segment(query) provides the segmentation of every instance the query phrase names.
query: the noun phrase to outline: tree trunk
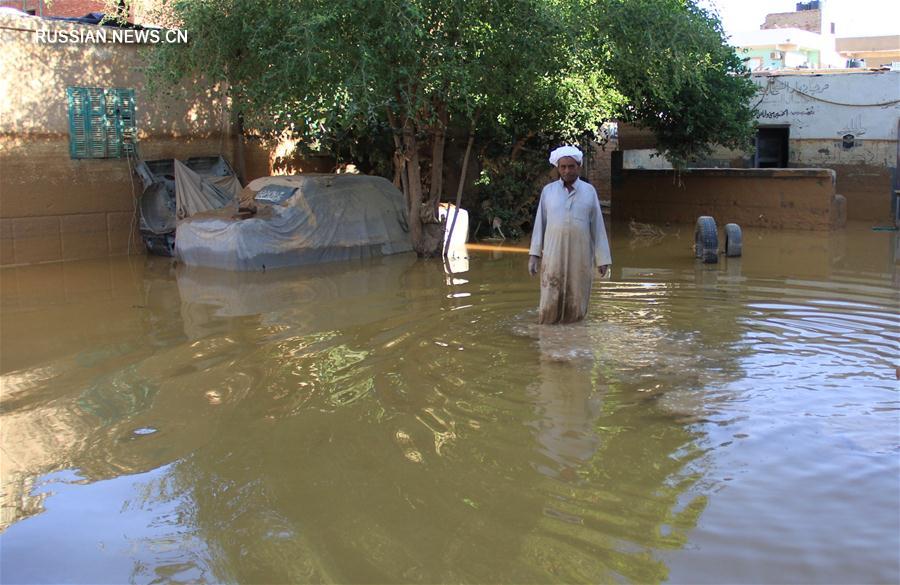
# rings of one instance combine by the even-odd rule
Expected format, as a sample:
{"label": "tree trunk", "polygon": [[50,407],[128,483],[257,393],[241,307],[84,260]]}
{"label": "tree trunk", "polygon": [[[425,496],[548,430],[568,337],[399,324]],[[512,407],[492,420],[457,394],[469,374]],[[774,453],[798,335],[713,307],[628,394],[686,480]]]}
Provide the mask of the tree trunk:
{"label": "tree trunk", "polygon": [[406,159],[404,155],[402,143],[401,139],[399,135],[401,130],[397,123],[395,114],[387,107],[387,116],[392,132],[395,149],[393,160],[395,173],[394,180],[394,185],[402,190],[404,197],[409,201],[408,177],[406,171]]}
{"label": "tree trunk", "polygon": [[427,256],[421,212],[422,202],[422,189],[417,137],[412,121],[408,118],[403,121],[403,142],[408,191],[407,198],[409,217],[410,234],[413,248],[419,256]]}
{"label": "tree trunk", "polygon": [[442,103],[437,106],[438,120],[432,131],[432,146],[430,191],[428,195],[428,199],[422,210],[424,223],[432,223],[436,221],[438,216],[438,207],[443,191],[443,161],[446,139],[446,132],[448,121],[447,104]]}
{"label": "tree trunk", "polygon": [[516,160],[518,156],[524,147],[528,140],[534,136],[533,131],[520,138],[514,145],[511,151],[510,160]]}
{"label": "tree trunk", "polygon": [[405,182],[403,174],[403,168],[404,166],[402,158],[402,150],[398,136],[394,136],[395,148],[393,159],[394,171],[394,177],[392,182],[394,186],[402,191],[406,198],[406,193]]}
{"label": "tree trunk", "polygon": [[423,213],[423,190],[421,177],[420,160],[418,149],[418,141],[413,121],[407,118],[403,124],[403,143],[407,164],[409,217],[410,233],[412,244],[414,249],[420,257],[431,257],[440,254],[443,231],[442,225],[434,222],[426,223],[422,218],[428,214]]}

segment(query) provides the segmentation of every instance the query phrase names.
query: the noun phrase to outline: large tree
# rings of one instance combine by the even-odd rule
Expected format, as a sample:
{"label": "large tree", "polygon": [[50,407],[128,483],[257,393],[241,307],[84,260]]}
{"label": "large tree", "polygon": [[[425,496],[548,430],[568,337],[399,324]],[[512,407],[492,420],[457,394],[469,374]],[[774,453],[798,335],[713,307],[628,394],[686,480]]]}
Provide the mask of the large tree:
{"label": "large tree", "polygon": [[656,134],[660,150],[677,165],[707,154],[713,144],[736,148],[747,146],[754,124],[754,115],[749,103],[756,90],[734,49],[723,40],[724,33],[718,17],[697,6],[693,0],[600,0],[590,5],[588,18],[584,19],[587,37],[597,39],[590,45],[603,68],[615,81],[615,86],[624,98],[622,109],[617,114],[618,119],[646,126]]}
{"label": "large tree", "polygon": [[198,75],[226,82],[234,111],[248,128],[276,132],[288,129],[304,139],[340,143],[386,132],[392,141],[395,176],[408,199],[412,243],[421,256],[438,252],[442,228],[437,222],[437,203],[444,194],[443,169],[448,128],[467,128],[471,139],[477,131],[514,149],[535,134],[570,140],[593,133],[603,121],[615,117],[643,123],[656,132],[663,150],[678,161],[702,151],[709,142],[735,146],[747,138],[752,119],[746,104],[754,88],[739,72],[740,63],[723,40],[719,21],[689,0],[176,0],[170,5],[174,19],[191,34],[189,46],[163,46],[152,55],[151,77],[173,81]]}

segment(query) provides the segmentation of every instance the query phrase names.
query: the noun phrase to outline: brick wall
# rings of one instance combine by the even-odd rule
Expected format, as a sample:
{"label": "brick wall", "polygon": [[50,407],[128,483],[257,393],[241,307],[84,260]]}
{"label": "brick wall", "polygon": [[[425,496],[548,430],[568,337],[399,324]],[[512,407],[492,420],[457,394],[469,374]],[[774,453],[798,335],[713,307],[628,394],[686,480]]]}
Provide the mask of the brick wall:
{"label": "brick wall", "polygon": [[[0,7],[8,7],[41,17],[82,17],[88,14],[97,12],[104,13],[110,11],[111,7],[103,0],[0,0]],[[167,18],[169,13],[165,0],[133,0],[129,8],[128,20],[136,24],[178,27]]]}
{"label": "brick wall", "polygon": [[611,198],[611,168],[612,152],[617,149],[617,144],[615,140],[611,140],[603,147],[594,142],[593,148],[586,173],[588,179],[598,192],[599,198],[603,201],[609,201]]}
{"label": "brick wall", "polygon": [[92,12],[106,12],[106,5],[104,0],[53,0],[49,2],[42,0],[0,0],[0,5],[21,10],[27,12],[34,11],[34,15],[68,17],[81,17]]}
{"label": "brick wall", "polygon": [[760,29],[792,28],[796,28],[817,33],[822,33],[821,26],[822,15],[821,10],[804,10],[804,11],[768,14],[763,25],[761,25]]}

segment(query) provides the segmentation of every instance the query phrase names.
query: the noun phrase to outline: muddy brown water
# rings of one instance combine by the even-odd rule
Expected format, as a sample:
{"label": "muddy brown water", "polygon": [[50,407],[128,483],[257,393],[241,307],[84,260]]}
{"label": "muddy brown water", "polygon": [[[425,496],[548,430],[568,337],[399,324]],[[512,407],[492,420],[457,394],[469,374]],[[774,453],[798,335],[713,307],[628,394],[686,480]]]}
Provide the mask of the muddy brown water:
{"label": "muddy brown water", "polygon": [[0,271],[0,339],[2,483],[1,582],[484,583],[632,582],[749,583],[895,583],[900,581],[900,341],[898,236],[855,225],[836,233],[745,231],[744,257],[705,267],[692,260],[690,227],[669,227],[663,240],[632,240],[624,226],[613,226],[613,279],[596,283],[587,322],[554,328],[534,325],[539,283],[526,275],[526,254],[474,251],[463,271],[448,275],[440,264],[406,257],[252,274],[230,274],[175,268],[165,259],[137,257],[11,268]]}

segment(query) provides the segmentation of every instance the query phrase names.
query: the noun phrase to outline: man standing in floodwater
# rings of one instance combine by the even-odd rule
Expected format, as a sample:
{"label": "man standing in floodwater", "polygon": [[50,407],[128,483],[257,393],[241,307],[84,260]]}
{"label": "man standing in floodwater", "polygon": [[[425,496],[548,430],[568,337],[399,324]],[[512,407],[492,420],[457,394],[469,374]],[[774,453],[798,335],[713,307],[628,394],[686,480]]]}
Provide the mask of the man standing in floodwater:
{"label": "man standing in floodwater", "polygon": [[536,275],[540,263],[541,289],[538,324],[570,323],[582,320],[587,313],[595,265],[601,277],[606,275],[611,264],[610,250],[598,197],[593,186],[579,179],[583,153],[575,146],[562,146],[552,152],[548,161],[557,167],[560,179],[544,186],[536,214],[529,255],[529,274]]}

